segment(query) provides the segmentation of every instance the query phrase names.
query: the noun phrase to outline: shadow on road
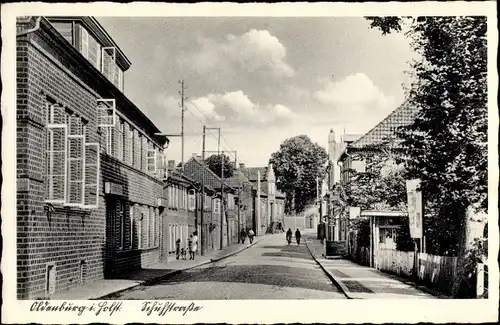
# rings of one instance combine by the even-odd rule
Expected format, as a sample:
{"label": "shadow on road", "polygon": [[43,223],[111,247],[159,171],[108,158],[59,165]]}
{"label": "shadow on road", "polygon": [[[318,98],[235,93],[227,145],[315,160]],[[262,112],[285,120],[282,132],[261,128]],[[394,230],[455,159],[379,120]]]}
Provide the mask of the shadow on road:
{"label": "shadow on road", "polygon": [[171,277],[162,281],[155,283],[155,285],[173,285],[190,283],[209,282],[227,282],[254,284],[272,285],[284,287],[294,287],[331,292],[338,291],[332,286],[325,285],[324,281],[318,281],[317,277],[311,276],[310,268],[306,268],[272,265],[227,265],[225,266],[219,266],[202,269],[194,269]]}

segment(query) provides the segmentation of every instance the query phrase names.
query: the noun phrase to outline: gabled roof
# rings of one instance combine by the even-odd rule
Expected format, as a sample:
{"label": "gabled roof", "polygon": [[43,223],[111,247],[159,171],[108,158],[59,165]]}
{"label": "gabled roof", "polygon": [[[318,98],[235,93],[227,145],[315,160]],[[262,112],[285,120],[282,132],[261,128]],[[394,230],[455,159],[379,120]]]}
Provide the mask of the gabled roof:
{"label": "gabled roof", "polygon": [[253,182],[258,180],[258,173],[260,170],[260,179],[261,181],[265,181],[267,177],[267,171],[268,167],[248,167],[240,169],[247,178],[249,180]]}
{"label": "gabled roof", "polygon": [[371,145],[376,145],[388,140],[392,140],[396,138],[396,132],[398,127],[412,123],[416,115],[417,111],[413,106],[403,103],[369,131],[348,146],[350,148],[360,148]]}
{"label": "gabled roof", "polygon": [[[197,182],[200,183],[202,179],[202,175],[203,171],[201,162],[197,158],[192,157],[189,161],[184,164],[183,169],[184,169],[183,174],[193,179]],[[204,186],[211,187],[215,189],[221,189],[221,183],[224,183],[224,187],[228,190],[234,191],[234,188],[230,186],[212,171],[205,165],[204,170],[205,168],[204,177]]]}
{"label": "gabled roof", "polygon": [[243,183],[250,183],[249,179],[248,179],[242,171],[241,169],[236,169],[234,172],[233,176],[229,178],[225,178],[226,184],[232,187],[237,187],[242,186]]}

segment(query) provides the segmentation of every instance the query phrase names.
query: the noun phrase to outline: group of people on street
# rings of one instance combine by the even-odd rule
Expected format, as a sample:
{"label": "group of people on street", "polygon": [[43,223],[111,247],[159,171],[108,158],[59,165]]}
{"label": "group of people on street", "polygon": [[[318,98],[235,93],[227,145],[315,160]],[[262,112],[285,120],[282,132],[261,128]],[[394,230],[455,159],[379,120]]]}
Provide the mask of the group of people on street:
{"label": "group of people on street", "polygon": [[242,229],[240,233],[240,240],[244,245],[247,236],[248,236],[250,244],[252,245],[255,234],[253,230],[251,229],[249,229],[247,233],[245,230],[246,229]]}
{"label": "group of people on street", "polygon": [[[194,260],[198,247],[198,232],[195,230],[188,240],[188,248],[181,248],[181,240],[179,239],[176,240],[176,259],[187,259],[187,250],[189,253],[189,260]],[[251,245],[255,236],[254,230],[250,229],[246,232],[243,228],[240,233],[240,239],[241,243],[245,243],[247,236],[249,239]],[[292,239],[292,231],[290,227],[286,233],[286,240],[290,246]],[[301,233],[298,228],[295,232],[295,236],[297,245],[300,245]]]}
{"label": "group of people on street", "polygon": [[[286,233],[286,239],[288,243],[288,245],[290,245],[292,240],[292,231],[290,227]],[[295,236],[297,245],[300,245],[301,233],[299,229],[298,228],[295,232]]]}
{"label": "group of people on street", "polygon": [[198,235],[197,231],[194,231],[192,235],[189,236],[187,248],[181,248],[181,240],[179,239],[176,240],[176,258],[177,260],[182,259],[186,259],[187,251],[189,252],[189,260],[194,260],[197,251],[198,245]]}

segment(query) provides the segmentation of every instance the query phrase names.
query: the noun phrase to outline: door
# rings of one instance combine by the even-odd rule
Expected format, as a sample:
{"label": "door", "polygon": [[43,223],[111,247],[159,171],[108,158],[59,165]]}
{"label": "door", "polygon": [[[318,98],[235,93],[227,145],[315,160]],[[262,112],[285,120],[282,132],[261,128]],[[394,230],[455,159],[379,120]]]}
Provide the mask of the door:
{"label": "door", "polygon": [[106,210],[106,247],[105,252],[104,273],[105,277],[109,277],[113,274],[115,255],[116,255],[115,244],[115,238],[121,234],[117,233],[116,220],[116,208],[117,202],[114,197],[109,196],[105,198]]}

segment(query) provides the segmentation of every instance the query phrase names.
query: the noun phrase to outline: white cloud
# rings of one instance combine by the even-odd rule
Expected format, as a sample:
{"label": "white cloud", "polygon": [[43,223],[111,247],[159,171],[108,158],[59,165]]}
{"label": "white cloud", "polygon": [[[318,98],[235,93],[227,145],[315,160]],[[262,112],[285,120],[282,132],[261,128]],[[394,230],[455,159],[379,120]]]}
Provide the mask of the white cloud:
{"label": "white cloud", "polygon": [[333,106],[331,119],[336,120],[338,125],[344,125],[349,132],[364,133],[383,119],[388,114],[396,108],[395,103],[395,99],[391,96],[386,96],[364,73],[359,73],[348,76],[340,81],[333,81],[329,79],[322,79],[323,89],[314,92],[313,97],[320,103]]}
{"label": "white cloud", "polygon": [[205,96],[194,99],[186,103],[186,107],[192,112],[208,122],[212,121],[219,122],[227,127],[255,126],[273,124],[279,124],[285,121],[289,121],[293,116],[293,112],[287,107],[281,104],[274,105],[270,104],[261,105],[252,101],[242,90],[228,92],[221,94],[209,94]]}
{"label": "white cloud", "polygon": [[183,67],[193,69],[200,74],[215,72],[226,74],[239,71],[247,71],[251,73],[264,71],[269,72],[278,77],[290,77],[294,75],[294,70],[286,61],[286,48],[276,37],[272,35],[266,30],[261,30],[251,29],[251,30],[239,36],[229,34],[224,41],[218,42],[212,39],[199,39],[200,51],[191,54],[187,53],[177,61]]}

